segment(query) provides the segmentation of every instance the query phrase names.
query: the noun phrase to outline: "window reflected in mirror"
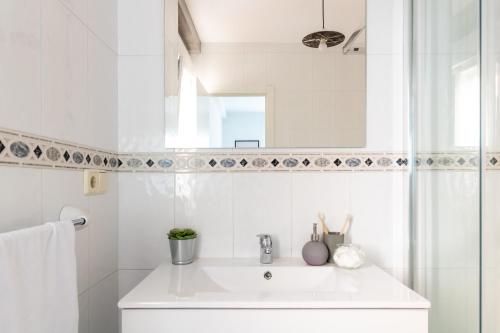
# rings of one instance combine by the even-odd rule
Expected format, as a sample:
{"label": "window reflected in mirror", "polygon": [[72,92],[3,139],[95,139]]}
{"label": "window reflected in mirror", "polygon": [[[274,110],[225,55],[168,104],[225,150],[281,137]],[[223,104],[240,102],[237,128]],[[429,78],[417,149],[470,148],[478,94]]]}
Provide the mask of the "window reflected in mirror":
{"label": "window reflected in mirror", "polygon": [[[181,82],[181,90],[178,117],[177,123],[172,126],[167,126],[166,142],[172,142],[175,148],[261,148],[266,147],[266,96],[260,96],[239,95],[225,96],[199,96],[193,99],[193,95],[196,91],[196,82],[192,82],[192,76],[188,80],[183,73],[184,78]],[[198,103],[192,103],[194,99]]]}

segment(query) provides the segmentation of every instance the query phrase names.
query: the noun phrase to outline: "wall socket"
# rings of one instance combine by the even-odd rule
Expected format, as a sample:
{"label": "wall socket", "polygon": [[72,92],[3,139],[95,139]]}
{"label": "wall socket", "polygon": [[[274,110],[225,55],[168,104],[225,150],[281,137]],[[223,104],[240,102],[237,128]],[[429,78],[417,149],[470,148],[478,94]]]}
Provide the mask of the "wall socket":
{"label": "wall socket", "polygon": [[84,170],[84,195],[93,195],[105,193],[107,189],[107,176],[106,171],[96,170]]}

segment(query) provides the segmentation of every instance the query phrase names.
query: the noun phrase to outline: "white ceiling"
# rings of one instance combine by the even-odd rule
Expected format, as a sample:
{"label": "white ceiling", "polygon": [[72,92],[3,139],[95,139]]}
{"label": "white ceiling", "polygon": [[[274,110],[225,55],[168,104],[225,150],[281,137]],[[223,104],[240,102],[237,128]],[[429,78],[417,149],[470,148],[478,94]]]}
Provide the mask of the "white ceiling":
{"label": "white ceiling", "polygon": [[[189,9],[202,43],[300,43],[304,36],[315,31],[322,30],[321,7],[321,0],[186,0]],[[347,40],[352,33],[365,25],[365,0],[325,0],[325,22],[326,30],[335,30],[343,33]]]}

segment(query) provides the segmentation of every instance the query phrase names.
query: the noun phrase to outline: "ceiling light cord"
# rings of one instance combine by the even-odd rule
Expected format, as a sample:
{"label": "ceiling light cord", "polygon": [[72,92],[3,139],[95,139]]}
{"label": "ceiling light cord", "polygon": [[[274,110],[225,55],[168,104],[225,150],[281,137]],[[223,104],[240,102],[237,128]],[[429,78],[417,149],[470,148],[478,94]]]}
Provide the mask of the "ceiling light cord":
{"label": "ceiling light cord", "polygon": [[322,31],[317,31],[309,34],[305,36],[302,40],[302,42],[305,46],[322,50],[326,49],[326,48],[338,45],[344,41],[345,37],[342,33],[335,31],[325,31],[325,0],[322,0],[322,19],[323,27]]}
{"label": "ceiling light cord", "polygon": [[324,11],[325,13],[324,4],[324,0],[322,0],[322,16],[323,28],[324,31],[325,27],[325,15]]}

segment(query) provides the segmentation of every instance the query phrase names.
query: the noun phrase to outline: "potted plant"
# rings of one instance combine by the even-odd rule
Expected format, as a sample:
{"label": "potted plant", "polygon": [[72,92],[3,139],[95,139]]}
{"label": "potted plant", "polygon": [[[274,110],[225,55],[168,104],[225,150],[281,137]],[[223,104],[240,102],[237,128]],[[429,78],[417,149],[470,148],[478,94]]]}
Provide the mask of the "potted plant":
{"label": "potted plant", "polygon": [[172,264],[177,265],[182,265],[189,264],[193,262],[194,253],[195,249],[195,242],[197,237],[197,233],[193,230],[189,228],[175,228],[170,230],[168,234],[171,256],[172,260]]}

